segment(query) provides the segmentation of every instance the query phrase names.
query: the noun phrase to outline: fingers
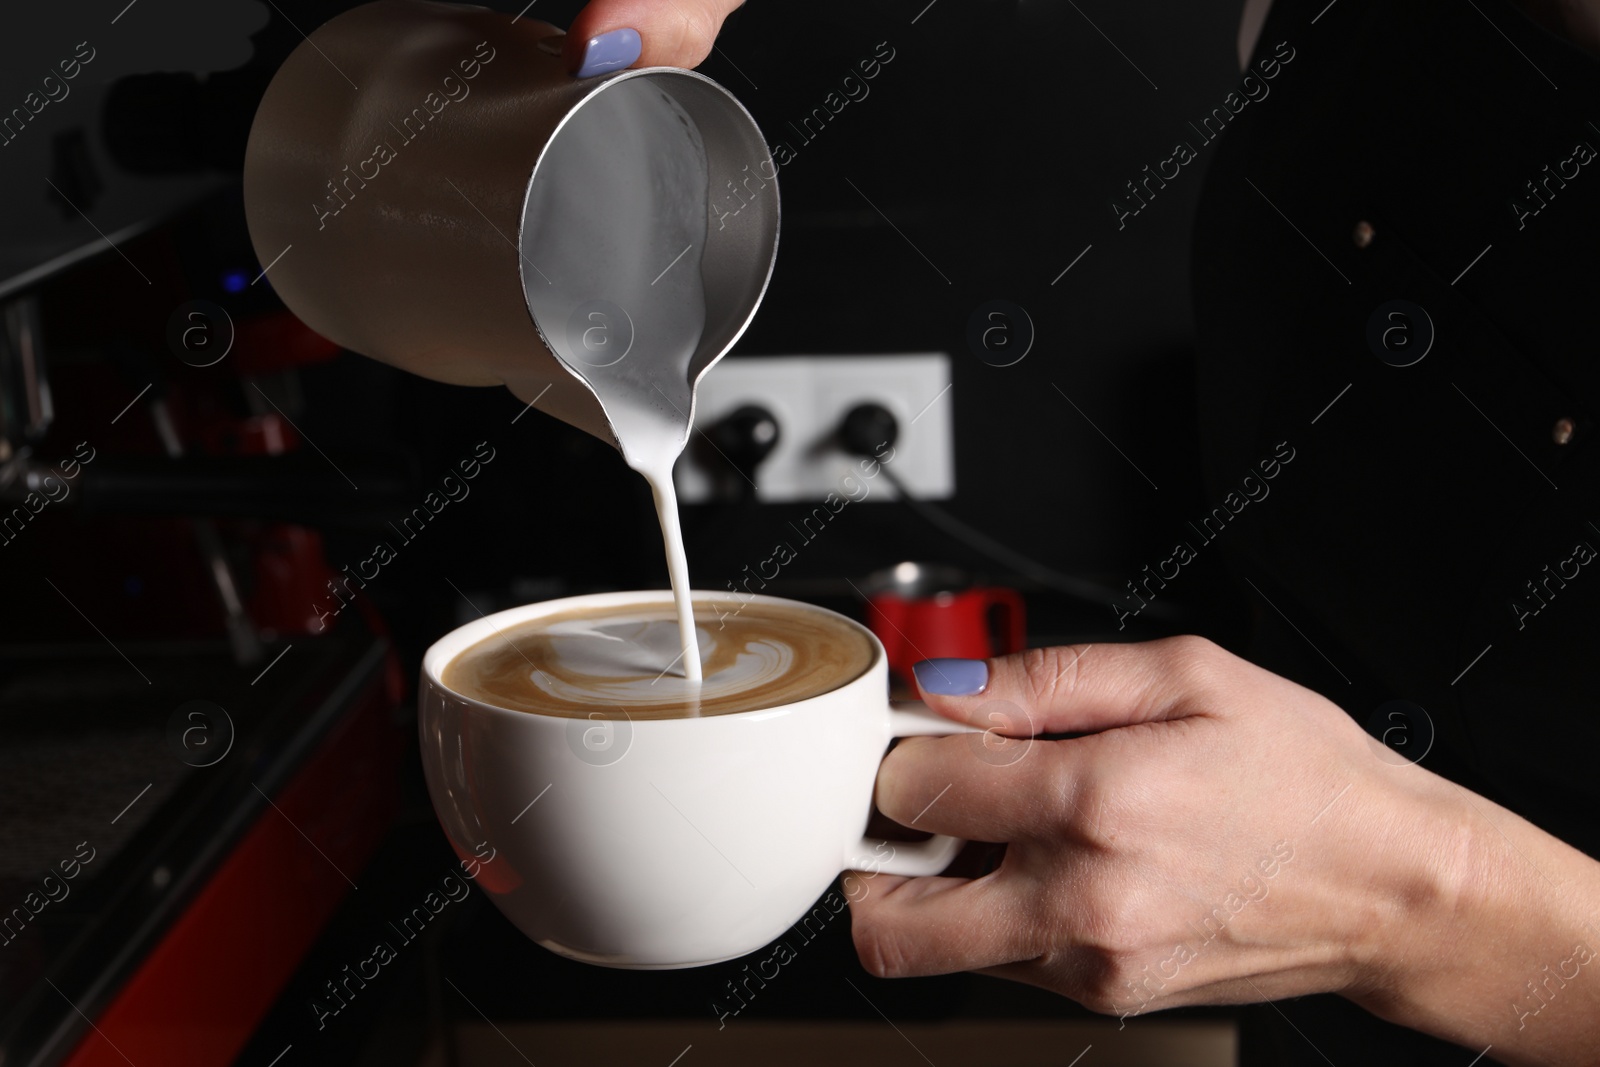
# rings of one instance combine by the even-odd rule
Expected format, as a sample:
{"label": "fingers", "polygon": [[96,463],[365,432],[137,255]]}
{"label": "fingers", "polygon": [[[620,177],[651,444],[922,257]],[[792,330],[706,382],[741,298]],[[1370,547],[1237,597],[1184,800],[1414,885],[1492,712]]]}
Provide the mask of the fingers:
{"label": "fingers", "polygon": [[1044,648],[983,661],[931,660],[917,665],[917,678],[928,705],[947,717],[1017,737],[1029,726],[1034,733],[1083,733],[1192,715],[1201,703],[1195,698],[1215,694],[1241,662],[1202,638],[1186,636],[1138,644],[1111,644]]}
{"label": "fingers", "polygon": [[696,67],[709,55],[724,20],[743,0],[592,0],[570,25],[563,54],[569,70],[578,76],[588,76],[633,66],[657,66]]}
{"label": "fingers", "polygon": [[[1255,669],[1199,638],[1179,638],[1147,643],[1046,648],[986,661],[929,661],[918,665],[918,679],[928,705],[950,718],[987,728],[982,734],[904,739],[885,759],[878,775],[876,798],[879,809],[890,818],[912,828],[974,840],[1005,843],[1055,836],[1092,842],[1104,813],[1104,781],[1130,752],[1125,744],[1107,748],[1112,736],[1056,741],[1027,740],[1041,733],[1103,734],[1116,728],[1186,718],[1221,717],[1232,704],[1246,704]],[[943,686],[973,695],[938,695]]]}
{"label": "fingers", "polygon": [[864,969],[881,978],[940,974],[1005,964],[1039,956],[1038,934],[1022,914],[1020,899],[999,872],[974,880],[939,877],[899,879],[882,876],[874,882],[874,891],[851,903],[853,938]]}
{"label": "fingers", "polygon": [[1072,783],[1067,777],[1067,762],[1059,748],[1073,743],[1010,739],[1003,742],[1011,748],[1001,761],[990,754],[1006,750],[985,748],[989,735],[970,734],[939,738],[913,738],[902,741],[885,758],[878,775],[875,799],[882,814],[906,827],[983,842],[1004,843],[1052,832],[1072,810]]}

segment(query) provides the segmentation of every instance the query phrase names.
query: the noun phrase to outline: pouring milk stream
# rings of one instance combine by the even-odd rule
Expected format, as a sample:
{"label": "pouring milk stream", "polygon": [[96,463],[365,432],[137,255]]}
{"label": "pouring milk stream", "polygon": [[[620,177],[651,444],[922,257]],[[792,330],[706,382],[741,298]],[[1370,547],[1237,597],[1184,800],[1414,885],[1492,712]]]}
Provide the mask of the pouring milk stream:
{"label": "pouring milk stream", "polygon": [[[524,232],[540,235],[536,254],[570,266],[548,276],[524,260],[523,285],[536,322],[565,325],[541,329],[547,346],[593,390],[607,414],[625,461],[649,481],[663,535],[683,648],[677,661],[690,681],[700,681],[702,672],[672,470],[687,441],[692,405],[691,363],[705,327],[705,294],[700,262],[708,225],[709,182],[705,148],[696,126],[670,96],[657,92],[616,92],[599,96],[589,107],[591,121],[562,130],[563,151],[546,157],[530,190],[523,220]],[[616,168],[610,149],[621,139],[633,144],[652,161],[649,168]],[[600,259],[586,253],[596,239],[629,240],[626,253]]]}

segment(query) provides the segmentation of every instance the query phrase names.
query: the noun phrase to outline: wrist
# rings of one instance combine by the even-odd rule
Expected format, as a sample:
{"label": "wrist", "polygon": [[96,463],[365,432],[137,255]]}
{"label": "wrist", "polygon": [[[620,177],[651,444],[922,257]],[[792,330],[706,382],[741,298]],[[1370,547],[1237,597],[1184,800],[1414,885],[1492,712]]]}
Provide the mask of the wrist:
{"label": "wrist", "polygon": [[1359,832],[1375,838],[1364,905],[1353,910],[1349,965],[1350,982],[1340,993],[1379,1017],[1438,1033],[1428,1022],[1449,1009],[1449,1000],[1463,973],[1462,959],[1449,948],[1492,925],[1502,887],[1496,864],[1488,861],[1499,849],[1486,849],[1482,834],[1495,831],[1472,818],[1455,785],[1418,767],[1384,767],[1387,789],[1378,794],[1379,809],[1356,827]]}
{"label": "wrist", "polygon": [[1472,1048],[1493,1044],[1496,1058],[1506,1063],[1571,1062],[1600,1042],[1600,981],[1578,981],[1600,947],[1593,910],[1600,897],[1600,865],[1495,803],[1425,771],[1404,785],[1420,787],[1417,804],[1390,811],[1389,822],[1414,826],[1410,847],[1379,855],[1396,872],[1378,895],[1385,920],[1353,942],[1359,978],[1340,992],[1377,1016]]}

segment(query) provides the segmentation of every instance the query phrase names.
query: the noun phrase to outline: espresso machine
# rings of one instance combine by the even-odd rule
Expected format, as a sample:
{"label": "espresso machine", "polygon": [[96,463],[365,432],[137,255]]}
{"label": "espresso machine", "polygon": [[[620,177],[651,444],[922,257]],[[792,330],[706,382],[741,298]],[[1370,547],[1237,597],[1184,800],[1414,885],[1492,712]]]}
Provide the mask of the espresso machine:
{"label": "espresso machine", "polygon": [[[404,739],[394,720],[403,690],[398,660],[380,615],[365,605],[321,629],[314,608],[334,578],[322,532],[391,502],[411,474],[392,460],[344,466],[368,494],[357,498],[336,472],[311,467],[293,387],[300,369],[332,358],[337,350],[278,309],[229,298],[230,277],[201,256],[210,286],[196,286],[193,241],[217,209],[215,200],[190,207],[187,220],[117,242],[173,309],[170,324],[141,318],[113,297],[104,316],[82,315],[83,289],[126,289],[123,260],[80,263],[77,248],[7,280],[0,354],[0,510],[7,594],[0,784],[5,916],[0,922],[0,1047],[7,1063],[94,1063],[114,1053],[102,1034],[137,1058],[141,1033],[158,1035],[142,1057],[225,1063],[349,887],[339,869],[357,871],[394,821]],[[319,857],[310,842],[341,856],[337,868]]]}
{"label": "espresso machine", "polygon": [[[258,91],[278,33],[266,33],[259,64],[210,74],[128,73],[128,58],[95,33],[44,82],[50,108],[8,128],[6,189],[13,202],[0,243],[0,563],[7,603],[0,647],[0,1061],[9,1063],[228,1062],[333,912],[399,810],[404,737],[394,718],[403,696],[399,659],[382,617],[368,602],[319,627],[316,606],[336,577],[325,535],[388,513],[416,473],[398,456],[351,457],[332,471],[308,440],[304,374],[335,359],[339,349],[295,320],[257,277],[237,216],[237,185],[222,169],[234,134],[223,116]],[[11,42],[30,50],[54,39],[52,17],[25,13]],[[199,137],[149,120],[209,109],[217,121],[186,123]]]}

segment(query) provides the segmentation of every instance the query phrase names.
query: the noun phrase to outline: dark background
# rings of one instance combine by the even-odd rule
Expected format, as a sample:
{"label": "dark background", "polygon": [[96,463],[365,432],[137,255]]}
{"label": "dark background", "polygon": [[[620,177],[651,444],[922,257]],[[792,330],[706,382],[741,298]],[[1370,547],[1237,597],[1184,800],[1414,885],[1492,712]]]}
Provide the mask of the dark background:
{"label": "dark background", "polygon": [[[1098,583],[1105,598],[1067,598],[880,497],[847,511],[766,590],[861,612],[850,582],[906,558],[953,563],[1027,593],[1032,644],[1199,631],[1337,699],[1358,718],[1398,697],[1432,708],[1452,773],[1572,839],[1593,810],[1573,783],[1591,778],[1570,673],[1593,629],[1576,595],[1562,599],[1533,641],[1509,642],[1503,592],[1552,557],[1527,531],[1550,504],[1540,473],[1581,511],[1594,464],[1549,438],[1556,415],[1593,423],[1572,384],[1593,375],[1571,219],[1516,237],[1497,197],[1554,157],[1567,122],[1488,16],[1435,3],[1395,33],[1384,8],[1342,0],[1263,106],[1209,147],[1121,230],[1111,201],[1238,84],[1237,3],[896,2],[787,4],[756,0],[731,18],[704,70],[739,96],[768,134],[799,149],[781,173],[784,227],[772,286],[738,356],[946,351],[952,356],[957,518],[1056,570]],[[665,585],[660,539],[645,485],[610,448],[496,390],[443,386],[354,355],[256,375],[235,360],[197,369],[176,358],[166,330],[186,300],[211,300],[238,321],[280,309],[267,280],[232,291],[262,270],[244,228],[237,175],[253,106],[281,59],[344,4],[110,0],[6,13],[0,114],[85,38],[98,50],[66,100],[51,104],[0,156],[0,290],[38,292],[58,421],[33,449],[51,459],[90,439],[109,463],[160,452],[150,418],[134,399],[152,381],[198,450],[207,427],[279,404],[320,451],[364,486],[320,500],[310,521],[334,570],[355,562],[482,440],[496,448],[495,462],[365,589],[412,678],[425,645],[480,610],[589,590]],[[701,1018],[735,966],[677,975],[617,974],[566,962],[529,944],[477,893],[379,989],[312,1042],[306,1006],[321,981],[364,952],[371,925],[413,902],[452,863],[412,764],[407,811],[240,1062],[265,1063],[291,1040],[312,1060],[373,1063],[415,1048],[437,1019],[476,1019],[438,978],[459,982],[496,1019]],[[0,553],[10,610],[0,623],[8,651],[95,641],[138,642],[217,639],[222,621],[183,519],[114,507],[86,481],[72,506],[52,506]],[[866,1017],[838,976],[850,973],[894,1019],[1068,1017],[1079,1010],[1059,997],[968,975],[880,984],[859,973],[843,920],[746,1017]],[[1249,512],[1238,537],[1186,567],[1158,605],[1120,632],[1109,600],[1279,438],[1311,441],[1272,506]],[[719,589],[769,552],[804,508],[729,501],[684,509],[695,585]],[[246,707],[180,654],[135,654],[156,682],[145,697],[117,660],[107,670],[129,687],[99,709],[148,744],[175,704],[200,697]],[[1400,285],[1435,309],[1443,336],[1470,337],[1406,378],[1372,357],[1355,328]],[[1025,307],[1038,336],[1019,365],[991,367],[966,345],[970,315],[995,298]],[[884,42],[896,56],[810,145],[786,132]],[[40,790],[0,822],[8,877],[31,879],[67,832],[48,826],[36,858],[17,828],[51,815]],[[78,727],[40,687],[4,690],[6,728]],[[1349,241],[1351,221],[1377,209],[1400,221],[1367,258]],[[1232,141],[1253,133],[1253,148],[1219,164],[1195,258],[1190,240],[1208,168]],[[1516,456],[1449,391],[1458,380],[1522,442]],[[1205,443],[1198,421],[1194,289],[1205,292]],[[101,782],[119,804],[147,779],[140,767],[65,778]],[[1290,228],[1241,184],[1253,174],[1312,236]],[[1279,2],[1300,46],[1322,3]],[[1562,110],[1582,109],[1577,62],[1562,56]],[[1548,59],[1513,9],[1485,4],[1522,44]],[[1351,378],[1359,383],[1313,439],[1307,422]],[[1562,364],[1535,390],[1517,347]],[[260,523],[228,518],[221,530],[241,557]],[[1474,79],[1476,111],[1451,112],[1452,78]],[[1498,248],[1459,289],[1448,279],[1489,240]],[[579,5],[542,0],[529,14],[564,25]],[[1459,689],[1451,678],[1491,639],[1497,650]],[[1435,97],[1420,114],[1397,86],[1410,76]],[[1365,1040],[1335,1018],[1315,1042]],[[21,282],[20,273],[78,250],[82,258]],[[1282,1063],[1305,1057],[1301,1037],[1288,1030]],[[1276,601],[1271,610],[1239,582],[1251,575]],[[244,567],[248,596],[272,580]]]}

